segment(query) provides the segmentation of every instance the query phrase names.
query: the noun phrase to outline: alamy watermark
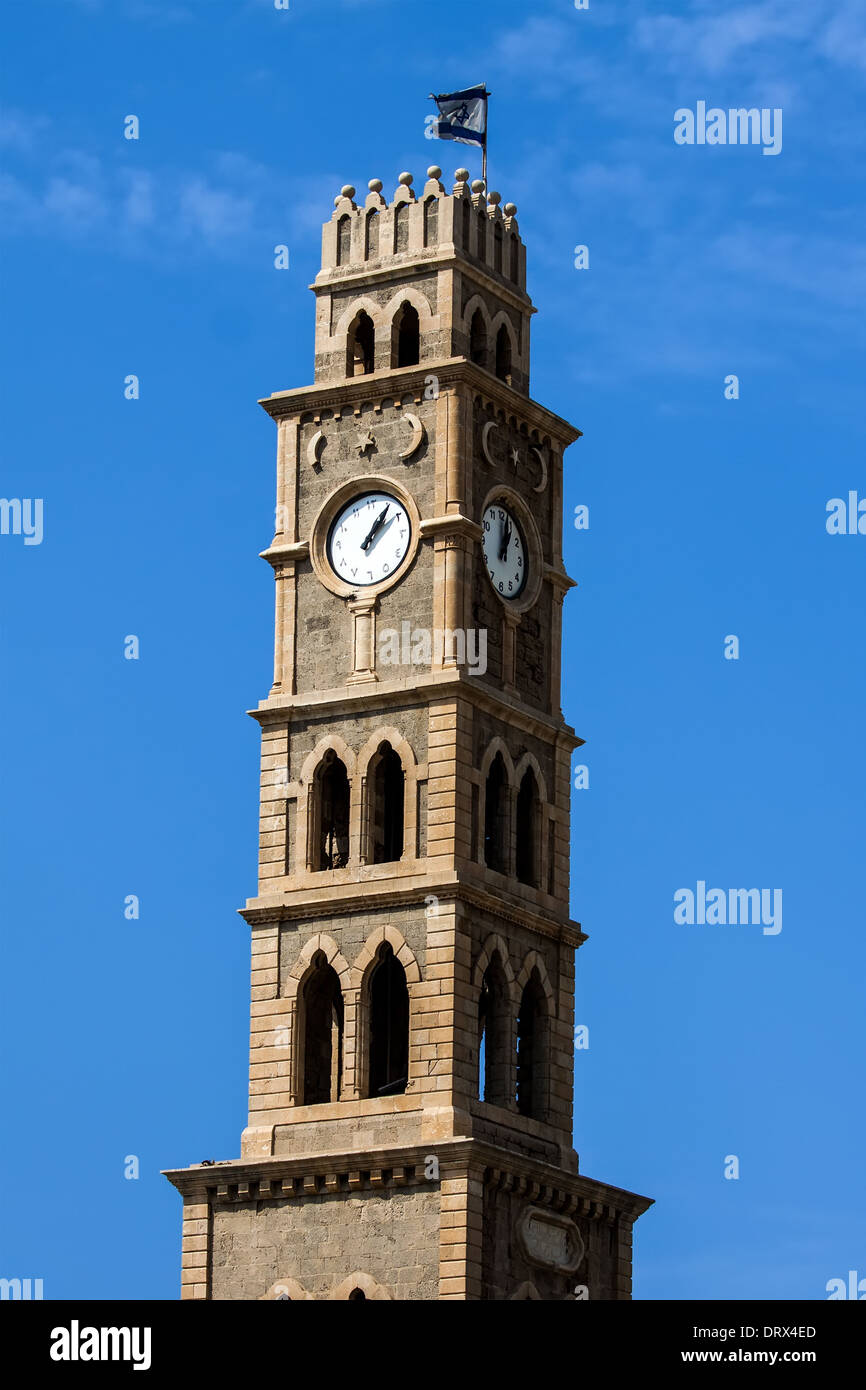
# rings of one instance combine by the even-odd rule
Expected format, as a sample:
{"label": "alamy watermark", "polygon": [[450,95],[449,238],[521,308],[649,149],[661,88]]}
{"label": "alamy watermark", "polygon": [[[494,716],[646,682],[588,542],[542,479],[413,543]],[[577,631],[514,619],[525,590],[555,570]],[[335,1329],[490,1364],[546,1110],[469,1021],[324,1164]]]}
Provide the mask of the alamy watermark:
{"label": "alamy watermark", "polygon": [[435,660],[440,663],[452,660],[457,665],[466,667],[469,675],[483,676],[487,669],[487,629],[437,629],[413,628],[409,621],[403,621],[399,629],[383,629],[378,636],[378,664],[404,666],[417,665],[429,667]]}
{"label": "alamy watermark", "polygon": [[754,145],[761,144],[763,155],[778,155],[782,149],[782,108],[708,108],[706,101],[698,100],[694,112],[689,108],[678,108],[674,114],[674,141],[680,145]]}
{"label": "alamy watermark", "polygon": [[697,925],[762,925],[764,935],[778,935],[782,929],[782,889],[723,889],[715,888],[707,889],[706,881],[697,881],[696,891],[686,888],[677,889],[674,894],[674,920],[676,924]]}
{"label": "alamy watermark", "polygon": [[43,524],[43,499],[39,498],[34,499],[0,498],[0,535],[24,536],[24,545],[38,545],[42,543],[44,533]]}

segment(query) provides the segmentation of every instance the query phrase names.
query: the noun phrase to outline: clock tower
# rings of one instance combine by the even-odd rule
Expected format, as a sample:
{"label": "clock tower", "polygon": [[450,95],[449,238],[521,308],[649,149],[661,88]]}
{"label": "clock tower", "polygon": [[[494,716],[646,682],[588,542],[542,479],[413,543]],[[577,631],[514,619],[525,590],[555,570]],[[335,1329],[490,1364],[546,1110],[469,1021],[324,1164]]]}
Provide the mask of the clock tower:
{"label": "clock tower", "polygon": [[561,551],[563,452],[580,433],[529,396],[530,302],[516,208],[459,169],[450,192],[434,166],[419,196],[405,173],[390,204],[374,179],[363,203],[345,186],[323,231],[322,267],[313,286],[317,304],[314,383],[261,401],[278,428],[276,531],[264,555],[277,580],[273,688],[253,713],[262,730],[259,892],[241,909],[252,935],[250,1095],[240,1158],[167,1173],[184,1198],[182,1297],[209,1299],[618,1300],[630,1298],[632,1226],[650,1200],[583,1175],[572,1143],[574,953],[586,938],[569,913],[570,764],[578,739],[560,712],[561,605],[570,586]]}

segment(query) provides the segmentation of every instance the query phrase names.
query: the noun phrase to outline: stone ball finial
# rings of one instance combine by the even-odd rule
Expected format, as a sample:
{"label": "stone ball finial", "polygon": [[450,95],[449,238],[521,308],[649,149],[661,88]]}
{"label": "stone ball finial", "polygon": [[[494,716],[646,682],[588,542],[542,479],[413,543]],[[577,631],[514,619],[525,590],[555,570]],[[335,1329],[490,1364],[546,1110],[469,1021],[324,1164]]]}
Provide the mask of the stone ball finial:
{"label": "stone ball finial", "polygon": [[337,195],[334,200],[334,207],[338,207],[343,200],[341,196]]}
{"label": "stone ball finial", "polygon": [[455,180],[459,182],[466,182],[469,177],[469,170],[462,168],[460,168],[455,171]]}
{"label": "stone ball finial", "polygon": [[407,171],[400,174],[398,183],[407,187],[410,187],[414,181],[413,175]]}
{"label": "stone ball finial", "polygon": [[480,179],[472,180],[471,189],[474,194],[479,194],[484,191],[485,187],[484,181]]}
{"label": "stone ball finial", "polygon": [[433,165],[428,168],[427,173],[427,177],[430,179],[440,179],[442,175],[442,170],[439,166]]}
{"label": "stone ball finial", "polygon": [[379,179],[371,179],[368,183],[368,188],[370,192],[376,193],[380,193],[383,187],[383,182]]}
{"label": "stone ball finial", "polygon": [[342,187],[340,197],[350,199],[354,198],[356,190],[354,186],[347,184]]}
{"label": "stone ball finial", "polygon": [[501,194],[496,191],[491,191],[488,195],[488,203],[494,206],[498,206],[501,201]]}
{"label": "stone ball finial", "polygon": [[517,213],[517,208],[515,204],[510,202],[504,206],[504,213],[509,217],[514,217]]}

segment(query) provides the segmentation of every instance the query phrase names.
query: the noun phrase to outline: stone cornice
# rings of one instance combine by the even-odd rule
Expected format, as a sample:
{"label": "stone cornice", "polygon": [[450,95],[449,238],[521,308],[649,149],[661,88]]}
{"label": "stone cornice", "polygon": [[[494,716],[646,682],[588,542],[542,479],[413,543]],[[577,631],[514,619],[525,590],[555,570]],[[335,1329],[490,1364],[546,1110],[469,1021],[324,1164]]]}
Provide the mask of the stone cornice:
{"label": "stone cornice", "polygon": [[[507,714],[514,728],[551,742],[558,740],[576,749],[586,743],[563,720],[533,709],[510,695],[483,685],[481,679],[447,669],[398,682],[378,681],[374,693],[376,706],[437,703],[447,699],[469,699],[479,708],[498,716]],[[269,697],[247,713],[262,726],[285,722],[287,718],[327,711],[329,715],[355,715],[359,706],[370,709],[371,693],[369,688],[338,687],[331,691]]]}
{"label": "stone cornice", "polygon": [[480,541],[482,534],[482,529],[479,523],[460,513],[453,513],[442,516],[424,519],[420,523],[421,536],[435,538],[442,535],[457,535],[462,536],[471,541]]}
{"label": "stone cornice", "polygon": [[518,288],[509,280],[492,275],[483,264],[468,256],[452,243],[442,243],[436,248],[418,249],[402,261],[392,260],[376,269],[361,265],[356,268],[329,267],[320,271],[315,281],[307,286],[316,296],[345,288],[352,289],[380,284],[394,284],[403,279],[417,279],[419,274],[458,269],[501,299],[524,313],[535,314],[537,310],[526,292]]}
{"label": "stone cornice", "polygon": [[222,1206],[254,1201],[301,1200],[330,1193],[350,1195],[354,1191],[406,1187],[438,1187],[438,1180],[425,1177],[426,1158],[436,1156],[441,1178],[469,1172],[491,1188],[510,1191],[538,1205],[546,1205],[565,1214],[611,1223],[619,1220],[634,1221],[652,1205],[652,1199],[511,1151],[483,1140],[460,1138],[439,1142],[302,1156],[241,1159],[162,1172],[187,1199],[211,1200]]}
{"label": "stone cornice", "polygon": [[538,934],[576,949],[589,938],[572,918],[551,916],[533,904],[521,902],[517,897],[505,897],[475,881],[466,879],[459,870],[457,875],[445,881],[438,880],[435,873],[418,877],[413,883],[395,887],[392,880],[363,880],[333,886],[325,883],[320,890],[306,887],[271,897],[250,899],[237,913],[252,927],[300,920],[310,921],[356,911],[361,897],[366,911],[409,905],[424,905],[431,893],[442,903],[460,902],[488,912],[499,919],[528,928]]}
{"label": "stone cornice", "polygon": [[416,402],[423,401],[427,376],[437,375],[441,387],[465,385],[490,397],[509,413],[520,417],[531,427],[554,436],[563,448],[581,438],[581,431],[531,398],[515,390],[490,372],[465,358],[448,357],[405,368],[395,368],[331,382],[323,382],[272,394],[258,402],[275,421],[308,413],[339,410],[341,414],[374,400],[382,410],[384,403],[414,392]]}

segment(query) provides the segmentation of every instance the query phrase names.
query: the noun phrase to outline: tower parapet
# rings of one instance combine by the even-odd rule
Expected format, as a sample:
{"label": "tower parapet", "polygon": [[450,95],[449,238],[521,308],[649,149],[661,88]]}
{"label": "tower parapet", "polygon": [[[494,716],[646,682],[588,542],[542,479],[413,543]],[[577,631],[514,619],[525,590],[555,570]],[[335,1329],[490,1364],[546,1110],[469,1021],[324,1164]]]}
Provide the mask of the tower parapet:
{"label": "tower parapet", "polygon": [[323,228],[322,267],[312,287],[318,298],[316,332],[316,382],[323,382],[445,359],[466,358],[485,368],[523,394],[529,391],[529,322],[534,309],[526,291],[526,258],[514,203],[501,204],[501,195],[458,168],[451,193],[446,191],[439,166],[432,166],[420,197],[415,194],[412,174],[402,173],[391,204],[383,198],[381,180],[372,179],[362,207],[356,202],[356,188],[347,184],[336,198],[333,215]]}

